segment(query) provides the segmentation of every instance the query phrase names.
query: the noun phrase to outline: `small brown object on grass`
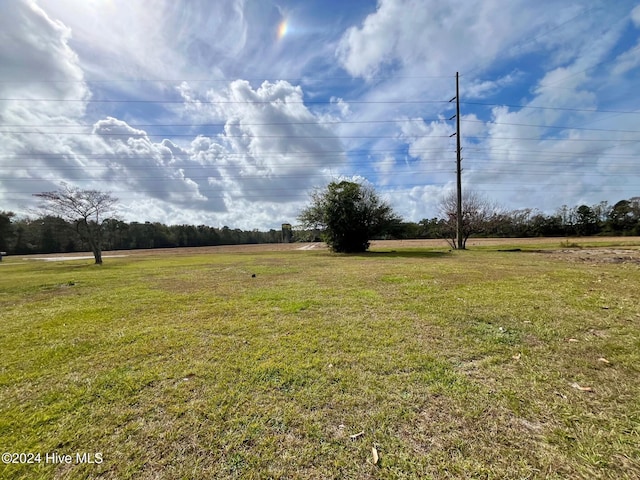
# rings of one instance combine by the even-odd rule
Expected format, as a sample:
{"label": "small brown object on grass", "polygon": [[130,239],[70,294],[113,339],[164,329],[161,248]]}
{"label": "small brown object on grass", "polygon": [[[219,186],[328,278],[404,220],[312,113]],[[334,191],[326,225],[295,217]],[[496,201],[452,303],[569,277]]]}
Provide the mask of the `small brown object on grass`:
{"label": "small brown object on grass", "polygon": [[588,392],[592,392],[595,390],[591,387],[587,386],[580,386],[577,382],[576,384],[575,382],[571,384],[571,386],[581,391]]}

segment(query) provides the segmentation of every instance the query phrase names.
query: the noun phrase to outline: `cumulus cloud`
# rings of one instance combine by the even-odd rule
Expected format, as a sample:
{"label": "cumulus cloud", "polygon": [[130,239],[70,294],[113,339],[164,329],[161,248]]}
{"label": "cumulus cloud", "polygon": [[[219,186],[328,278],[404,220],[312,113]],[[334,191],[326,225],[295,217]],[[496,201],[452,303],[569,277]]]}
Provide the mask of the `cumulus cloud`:
{"label": "cumulus cloud", "polygon": [[[530,2],[515,1],[511,2],[487,2],[482,0],[445,2],[430,0],[419,2],[408,0],[380,0],[376,12],[366,17],[360,26],[355,26],[346,31],[337,51],[338,58],[349,73],[355,76],[368,77],[375,75],[386,67],[396,71],[404,69],[418,69],[425,75],[450,75],[453,68],[464,69],[482,66],[487,62],[494,59],[498,52],[511,42],[526,37],[535,29],[539,17],[536,6]],[[510,22],[502,22],[503,18],[509,18]]]}
{"label": "cumulus cloud", "polygon": [[[180,207],[191,212],[186,217],[193,217],[195,212],[214,223],[223,222],[246,228],[269,225],[255,223],[260,218],[269,218],[265,211],[275,215],[295,215],[294,211],[312,188],[327,182],[332,172],[344,162],[343,149],[337,136],[304,105],[302,88],[283,81],[273,83],[265,82],[255,89],[246,81],[233,81],[225,90],[203,92],[206,102],[198,102],[195,91],[186,106],[196,108],[198,119],[226,119],[221,132],[216,135],[196,135],[189,145],[179,146],[166,139],[158,143],[151,140],[146,131],[131,126],[119,119],[108,117],[95,123],[93,127],[90,160],[99,152],[99,178],[113,186],[114,192],[125,191],[125,198],[144,196],[167,206],[167,212]],[[185,217],[166,214],[166,222]],[[293,221],[290,216],[281,221]]]}
{"label": "cumulus cloud", "polygon": [[125,122],[108,116],[94,125],[93,132],[95,139],[91,153],[94,157],[100,151],[100,162],[103,168],[101,179],[116,184],[118,190],[140,193],[163,202],[169,202],[185,208],[202,208],[213,211],[225,210],[223,203],[215,197],[211,200],[201,193],[197,182],[187,176],[186,171],[191,163],[190,153],[167,140],[157,143],[150,140],[145,131],[131,127]]}
{"label": "cumulus cloud", "polygon": [[[220,91],[210,90],[205,94],[208,103],[200,103],[198,118],[225,119],[224,128],[218,135],[210,137],[201,136],[192,143],[193,155],[203,164],[216,165],[216,175],[209,177],[209,183],[224,188],[225,201],[229,209],[237,201],[250,199],[257,205],[290,203],[299,200],[314,186],[325,183],[334,171],[342,166],[345,161],[342,144],[334,131],[304,105],[302,89],[285,81],[264,82],[255,90],[247,80],[233,81],[226,89]],[[198,104],[195,98],[188,107]]]}

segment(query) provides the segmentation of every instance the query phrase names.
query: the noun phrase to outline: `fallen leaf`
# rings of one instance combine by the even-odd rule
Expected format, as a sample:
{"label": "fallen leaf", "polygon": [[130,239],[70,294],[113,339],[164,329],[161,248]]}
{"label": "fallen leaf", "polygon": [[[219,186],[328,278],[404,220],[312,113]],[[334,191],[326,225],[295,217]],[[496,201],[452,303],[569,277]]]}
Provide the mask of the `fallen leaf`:
{"label": "fallen leaf", "polygon": [[581,391],[589,392],[593,392],[594,391],[592,387],[586,386],[580,386],[577,382],[576,384],[575,382],[571,384],[571,386]]}
{"label": "fallen leaf", "polygon": [[517,360],[519,360],[521,358],[521,354],[519,353],[517,354],[512,356],[512,359]]}
{"label": "fallen leaf", "polygon": [[374,465],[377,464],[379,460],[379,456],[377,450],[375,446],[372,446],[372,451],[373,461]]}
{"label": "fallen leaf", "polygon": [[598,361],[606,364],[610,364],[610,363],[606,358],[602,357],[601,357],[597,359],[599,360]]}
{"label": "fallen leaf", "polygon": [[356,434],[350,435],[350,439],[354,440],[358,438],[363,435],[366,432],[362,431],[357,433]]}

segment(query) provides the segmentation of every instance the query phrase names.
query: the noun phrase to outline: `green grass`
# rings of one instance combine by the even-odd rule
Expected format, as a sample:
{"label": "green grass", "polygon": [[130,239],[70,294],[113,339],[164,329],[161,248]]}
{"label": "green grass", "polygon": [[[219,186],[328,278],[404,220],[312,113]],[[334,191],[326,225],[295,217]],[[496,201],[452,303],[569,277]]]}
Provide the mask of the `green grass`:
{"label": "green grass", "polygon": [[[84,261],[23,264],[9,256],[0,267],[0,451],[42,453],[42,462],[34,465],[0,465],[0,478],[116,478],[120,479],[231,478],[640,478],[640,267],[636,264],[574,263],[531,252],[496,252],[497,248],[460,252],[412,249],[343,256],[321,251],[153,256],[107,259],[101,268]],[[102,453],[102,464],[45,464],[44,454]],[[371,448],[375,445],[381,460],[373,465]]]}

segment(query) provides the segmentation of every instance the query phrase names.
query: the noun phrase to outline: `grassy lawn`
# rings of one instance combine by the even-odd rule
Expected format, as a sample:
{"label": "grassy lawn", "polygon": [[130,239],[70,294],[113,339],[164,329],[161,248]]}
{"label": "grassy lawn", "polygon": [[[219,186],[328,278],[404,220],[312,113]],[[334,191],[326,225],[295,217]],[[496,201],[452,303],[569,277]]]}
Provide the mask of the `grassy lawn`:
{"label": "grassy lawn", "polygon": [[[458,252],[430,249],[401,249],[343,257],[322,250],[239,253],[209,253],[107,258],[101,268],[85,260],[48,263],[5,258],[0,268],[0,451],[41,453],[39,464],[0,464],[0,478],[130,479],[223,478],[435,478],[640,478],[640,264],[571,262],[540,253],[497,251],[497,247]],[[45,454],[72,455],[71,463],[49,458]],[[96,463],[79,462],[75,454],[89,454]],[[374,465],[372,446],[380,457]]]}

